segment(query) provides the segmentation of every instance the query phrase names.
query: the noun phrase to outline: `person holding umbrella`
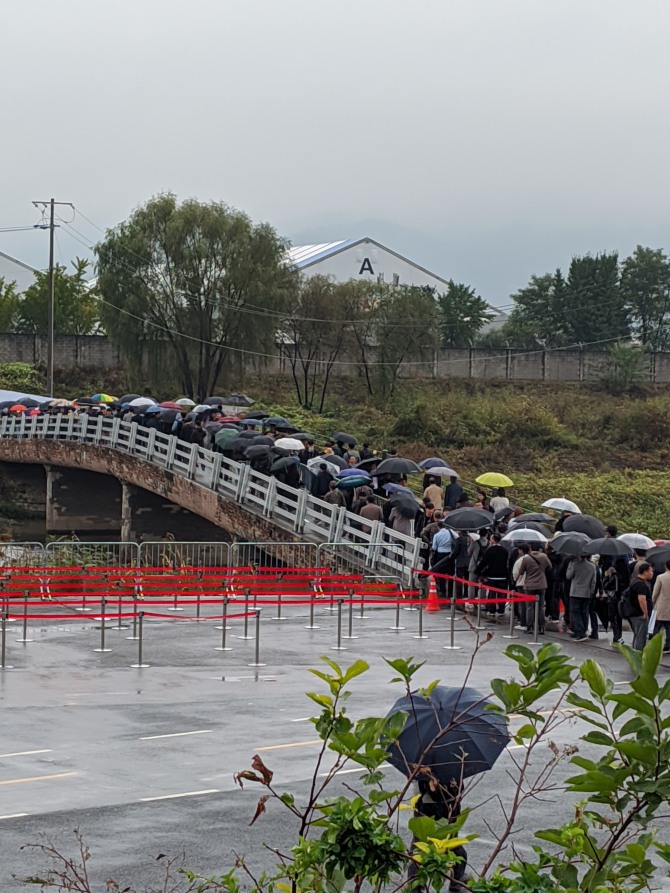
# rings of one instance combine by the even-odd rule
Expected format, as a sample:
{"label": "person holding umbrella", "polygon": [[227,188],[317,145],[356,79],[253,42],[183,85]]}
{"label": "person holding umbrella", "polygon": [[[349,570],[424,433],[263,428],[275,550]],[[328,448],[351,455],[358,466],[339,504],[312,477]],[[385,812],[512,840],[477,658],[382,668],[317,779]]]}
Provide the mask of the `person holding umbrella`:
{"label": "person holding umbrella", "polygon": [[596,587],[596,568],[592,561],[588,559],[586,555],[580,554],[578,558],[573,558],[566,571],[566,580],[570,581],[570,613],[573,627],[572,638],[579,642],[586,641],[588,637],[587,632],[589,621],[589,614],[590,602]]}
{"label": "person holding umbrella", "polygon": [[524,588],[525,594],[536,596],[536,602],[526,604],[526,632],[531,635],[534,631],[536,606],[539,613],[538,620],[538,633],[544,636],[545,626],[545,597],[552,569],[551,561],[544,552],[540,543],[533,540],[529,546],[528,554],[525,554],[519,566],[519,575],[524,577]]}
{"label": "person holding umbrella", "polygon": [[[461,688],[436,685],[427,696],[415,690],[397,700],[389,713],[389,718],[400,712],[407,714],[403,730],[389,748],[388,762],[411,780],[417,781],[419,797],[415,804],[415,815],[453,822],[460,815],[465,779],[490,770],[510,740],[506,718],[500,713],[487,709],[490,703],[487,697],[477,690],[469,687]],[[464,890],[467,854],[461,844],[452,851],[459,859],[453,866],[449,880],[449,891]],[[408,880],[414,880],[418,871],[417,861],[409,864]]]}

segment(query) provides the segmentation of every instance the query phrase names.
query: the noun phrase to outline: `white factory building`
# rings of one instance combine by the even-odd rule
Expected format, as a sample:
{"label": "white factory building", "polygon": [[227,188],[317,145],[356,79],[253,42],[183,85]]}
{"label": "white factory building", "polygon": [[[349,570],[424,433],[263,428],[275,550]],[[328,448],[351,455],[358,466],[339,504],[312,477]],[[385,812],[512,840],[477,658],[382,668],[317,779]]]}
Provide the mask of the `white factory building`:
{"label": "white factory building", "polygon": [[289,261],[306,276],[319,275],[331,277],[336,281],[343,282],[353,279],[382,282],[389,285],[399,284],[434,287],[439,293],[445,291],[448,284],[446,280],[394,251],[369,238],[360,238],[327,243],[292,247],[289,252]]}

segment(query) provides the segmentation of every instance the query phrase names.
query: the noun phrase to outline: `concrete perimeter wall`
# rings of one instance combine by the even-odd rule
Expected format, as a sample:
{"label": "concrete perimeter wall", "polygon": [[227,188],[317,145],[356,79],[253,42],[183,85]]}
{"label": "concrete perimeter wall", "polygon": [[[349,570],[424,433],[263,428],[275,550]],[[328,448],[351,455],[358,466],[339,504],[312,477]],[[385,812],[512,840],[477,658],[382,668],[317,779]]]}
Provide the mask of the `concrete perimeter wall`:
{"label": "concrete perimeter wall", "polygon": [[[606,352],[571,350],[526,351],[522,350],[487,350],[475,348],[471,349],[441,349],[420,365],[411,362],[399,370],[402,378],[468,378],[519,381],[596,381],[606,372],[607,356]],[[87,367],[105,369],[118,369],[124,365],[119,352],[105,336],[83,336],[61,335],[55,337],[55,362],[58,370]],[[37,335],[0,334],[0,363],[20,362],[34,364],[46,362],[46,337]],[[670,352],[650,355],[648,381],[661,384],[670,383]],[[274,359],[249,362],[247,371],[290,374],[290,365],[285,357],[277,355]],[[337,375],[342,368],[349,375],[353,367],[335,367],[331,373]]]}

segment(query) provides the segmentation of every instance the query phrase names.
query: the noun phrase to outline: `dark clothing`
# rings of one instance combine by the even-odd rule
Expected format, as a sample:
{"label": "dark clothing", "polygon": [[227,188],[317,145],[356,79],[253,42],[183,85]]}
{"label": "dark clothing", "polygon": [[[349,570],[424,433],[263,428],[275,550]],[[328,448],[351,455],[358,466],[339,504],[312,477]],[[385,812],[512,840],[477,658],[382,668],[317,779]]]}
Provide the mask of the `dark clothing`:
{"label": "dark clothing", "polygon": [[302,450],[298,454],[301,464],[307,465],[308,461],[318,456],[319,452],[314,448],[306,448]]}
{"label": "dark clothing", "polygon": [[647,608],[647,617],[650,617],[653,607],[651,596],[651,588],[648,582],[638,578],[630,584],[628,598],[629,598],[631,610],[630,617],[635,617],[642,616],[643,612],[639,604],[639,596],[646,596]]}
{"label": "dark clothing", "polygon": [[507,581],[508,577],[508,553],[504,546],[497,543],[492,543],[484,552],[478,567],[478,571],[481,577],[490,578]]}
{"label": "dark clothing", "polygon": [[373,451],[368,448],[362,448],[359,453],[360,457],[360,461],[362,461],[373,458]]}
{"label": "dark clothing", "polygon": [[457,482],[449,484],[445,489],[444,503],[444,507],[450,510],[457,508],[459,498],[463,495],[463,487]]}
{"label": "dark clothing", "polygon": [[[415,805],[415,813],[417,817],[425,816],[436,820],[443,819],[451,823],[460,815],[463,790],[462,783],[454,779],[449,786],[439,785],[435,791],[430,789],[429,782],[424,779],[419,779],[418,784],[420,795]],[[465,874],[467,861],[467,854],[464,846],[458,846],[451,851],[461,859],[454,865],[451,874],[452,880],[462,880]],[[415,877],[417,869],[415,863],[410,862],[408,873],[408,881]]]}
{"label": "dark clothing", "polygon": [[575,637],[580,639],[586,636],[589,620],[589,599],[579,597],[571,596],[570,600],[571,612],[571,619]]}
{"label": "dark clothing", "polygon": [[329,492],[330,484],[332,477],[330,473],[326,471],[319,471],[316,475],[314,480],[312,492],[315,497],[322,498]]}
{"label": "dark clothing", "polygon": [[191,442],[197,446],[203,446],[206,436],[206,431],[202,428],[194,427],[194,429],[191,438]]}

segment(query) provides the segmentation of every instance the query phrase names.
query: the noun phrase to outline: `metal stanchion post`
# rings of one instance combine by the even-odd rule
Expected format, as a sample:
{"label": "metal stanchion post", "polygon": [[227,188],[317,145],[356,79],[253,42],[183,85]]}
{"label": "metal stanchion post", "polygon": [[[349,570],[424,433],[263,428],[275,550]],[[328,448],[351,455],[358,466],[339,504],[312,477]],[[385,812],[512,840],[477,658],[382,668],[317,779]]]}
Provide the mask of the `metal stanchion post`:
{"label": "metal stanchion post", "polygon": [[122,597],[119,592],[117,599],[118,619],[116,630],[121,631],[129,628],[128,626],[122,623]]}
{"label": "metal stanchion post", "polygon": [[350,590],[349,596],[348,617],[348,634],[342,637],[348,639],[356,639],[359,637],[353,634],[353,624],[354,606],[354,602],[353,598],[354,594],[353,590]]}
{"label": "metal stanchion post", "polygon": [[476,623],[475,628],[478,632],[486,628],[482,625],[481,616],[481,589],[476,585],[474,586],[477,601],[476,612]]}
{"label": "metal stanchion post", "polygon": [[168,608],[169,611],[177,612],[185,610],[180,606],[178,604],[178,591],[179,590],[175,589],[173,605]]}
{"label": "metal stanchion post", "polygon": [[320,627],[314,623],[314,611],[315,607],[316,593],[313,591],[311,595],[310,603],[309,624],[303,628],[308,629],[319,629]]}
{"label": "metal stanchion post", "polygon": [[267,666],[267,664],[260,662],[260,623],[261,609],[257,608],[254,610],[256,626],[255,627],[255,661],[247,665],[251,667],[262,667]]}
{"label": "metal stanchion post", "polygon": [[28,610],[27,593],[26,591],[24,598],[23,630],[22,634],[22,638],[15,639],[18,643],[28,643],[33,641],[33,639],[28,637],[27,632],[28,614]]}
{"label": "metal stanchion post", "polygon": [[426,639],[430,637],[423,634],[423,629],[424,606],[421,602],[418,606],[419,615],[418,616],[418,634],[413,636],[413,638],[418,639]]}
{"label": "metal stanchion post", "polygon": [[248,633],[249,604],[249,597],[250,593],[248,587],[245,591],[244,612],[244,622],[243,635],[236,637],[240,639],[248,640],[252,638]]}
{"label": "metal stanchion post", "polygon": [[[282,616],[282,595],[281,591],[278,591],[277,596],[277,614],[275,618],[272,619],[275,621],[284,621],[289,619]],[[281,575],[280,578],[281,581]]]}
{"label": "metal stanchion post", "polygon": [[93,649],[94,652],[99,653],[108,653],[113,650],[105,647],[105,631],[106,627],[105,623],[106,601],[103,597],[101,601],[100,622],[100,647]]}
{"label": "metal stanchion post", "polygon": [[363,584],[360,592],[360,596],[361,600],[360,605],[360,611],[358,616],[359,620],[369,619],[369,615],[364,614],[365,604],[365,589]]}
{"label": "metal stanchion post", "polygon": [[131,665],[131,668],[147,668],[151,665],[143,662],[143,624],[144,612],[140,611],[138,615],[138,663]]}
{"label": "metal stanchion post", "polygon": [[[227,626],[227,609],[229,602],[229,598],[226,592],[224,591],[221,604],[222,612],[222,624],[215,626],[215,629],[220,631],[223,629],[227,631],[231,629],[231,627]],[[247,609],[249,605],[245,605],[245,612]]]}
{"label": "metal stanchion post", "polygon": [[198,587],[196,597],[196,619],[200,621],[201,613],[201,592],[200,587]]}
{"label": "metal stanchion post", "polygon": [[338,598],[337,615],[337,643],[335,646],[331,646],[331,650],[348,650],[347,647],[341,644],[342,636],[342,612],[343,598]]}
{"label": "metal stanchion post", "polygon": [[461,646],[455,645],[455,625],[456,603],[455,594],[452,592],[451,600],[450,623],[450,644],[443,646],[444,649],[449,650],[460,650]]}
{"label": "metal stanchion post", "polygon": [[540,596],[536,594],[534,598],[534,609],[533,640],[527,644],[535,646],[541,645],[539,639],[540,605]]}
{"label": "metal stanchion post", "polygon": [[1,615],[0,642],[0,669],[11,669],[14,668],[6,663],[6,627],[8,618],[6,610],[3,610]]}
{"label": "metal stanchion post", "polygon": [[125,638],[128,640],[137,640],[138,636],[137,627],[137,591],[135,587],[134,591],[133,602],[133,612],[132,635]]}
{"label": "metal stanchion post", "polygon": [[503,635],[502,638],[509,639],[515,639],[519,637],[514,633],[515,627],[515,617],[514,604],[512,601],[510,604],[510,620],[509,629],[508,633]]}
{"label": "metal stanchion post", "polygon": [[395,626],[390,627],[389,629],[395,631],[401,631],[405,629],[405,627],[400,625],[400,601],[397,599],[396,603]]}
{"label": "metal stanchion post", "polygon": [[217,629],[221,629],[222,634],[221,639],[221,645],[215,648],[216,651],[228,651],[233,650],[228,646],[226,646],[227,618],[228,596],[224,594],[222,605],[222,622],[221,627],[217,627]]}

